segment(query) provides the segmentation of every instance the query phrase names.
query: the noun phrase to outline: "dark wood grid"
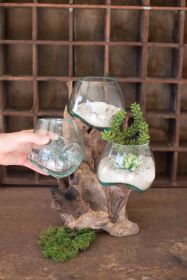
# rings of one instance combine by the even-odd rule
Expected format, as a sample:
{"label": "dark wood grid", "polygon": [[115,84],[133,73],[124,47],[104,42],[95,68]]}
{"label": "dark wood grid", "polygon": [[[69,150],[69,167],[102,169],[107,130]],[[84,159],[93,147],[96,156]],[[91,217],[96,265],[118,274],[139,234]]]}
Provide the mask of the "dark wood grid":
{"label": "dark wood grid", "polygon": [[[187,4],[185,0],[173,0],[169,1],[149,0],[140,1],[136,0],[101,0],[33,1],[0,1],[0,125],[1,132],[9,132],[32,127],[40,116],[63,116],[63,110],[74,83],[79,77],[85,75],[114,76],[120,84],[125,95],[127,108],[132,101],[140,102],[150,126],[152,139],[151,143],[156,162],[157,176],[153,186],[162,187],[187,187],[187,40]],[[1,185],[15,184],[43,185],[56,183],[52,178],[45,177],[20,167],[1,167]],[[57,12],[63,11],[65,24],[61,21],[62,33],[58,33],[59,25],[55,22],[54,8]],[[84,30],[86,25],[90,22],[99,24],[87,36]],[[133,19],[134,23],[128,27],[128,21],[120,23],[119,17],[123,18],[123,13],[125,18]],[[8,20],[13,23],[21,21],[23,25],[13,26],[8,29]],[[55,104],[50,106],[51,97],[57,100]],[[170,28],[161,29],[166,25],[168,20]],[[121,28],[127,28],[124,34],[120,33]],[[82,59],[84,53],[88,53],[86,60]],[[50,21],[56,26],[51,29]],[[15,33],[20,28],[20,34]],[[60,90],[62,98],[58,95]],[[18,17],[23,14],[23,19]],[[102,22],[104,14],[104,25]],[[46,17],[48,22],[44,22]]]}

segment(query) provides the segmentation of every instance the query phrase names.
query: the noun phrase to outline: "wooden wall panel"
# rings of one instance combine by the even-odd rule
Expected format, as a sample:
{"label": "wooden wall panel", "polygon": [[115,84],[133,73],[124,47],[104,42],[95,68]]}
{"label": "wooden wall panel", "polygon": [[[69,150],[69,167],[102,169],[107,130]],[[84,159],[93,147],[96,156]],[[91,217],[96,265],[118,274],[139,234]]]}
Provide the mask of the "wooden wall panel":
{"label": "wooden wall panel", "polygon": [[[4,1],[0,0],[0,131],[10,132],[33,127],[39,117],[53,117],[62,116],[74,83],[81,76],[113,76],[119,82],[125,97],[125,103],[127,108],[135,101],[140,102],[150,126],[151,142],[156,164],[157,176],[154,185],[158,187],[187,187],[187,181],[187,70],[187,1],[183,0],[63,0],[56,1],[44,0],[14,0]],[[39,185],[54,184],[55,180],[51,178],[42,176],[22,167],[8,167],[1,170],[1,184],[29,184]]]}

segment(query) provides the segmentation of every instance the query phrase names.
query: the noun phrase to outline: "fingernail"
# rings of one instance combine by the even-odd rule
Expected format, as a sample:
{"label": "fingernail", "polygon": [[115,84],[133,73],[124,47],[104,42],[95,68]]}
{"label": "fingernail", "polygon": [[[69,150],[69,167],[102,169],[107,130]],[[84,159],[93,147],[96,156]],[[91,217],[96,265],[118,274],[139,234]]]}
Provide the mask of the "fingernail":
{"label": "fingernail", "polygon": [[48,143],[50,141],[50,137],[48,136],[43,136],[42,135],[41,140],[43,143]]}

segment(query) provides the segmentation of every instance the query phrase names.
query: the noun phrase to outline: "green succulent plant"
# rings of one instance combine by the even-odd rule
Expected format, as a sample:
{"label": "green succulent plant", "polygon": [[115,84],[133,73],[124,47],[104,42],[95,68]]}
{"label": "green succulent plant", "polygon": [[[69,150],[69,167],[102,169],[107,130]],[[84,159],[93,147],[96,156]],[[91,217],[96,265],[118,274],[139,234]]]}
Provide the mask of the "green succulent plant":
{"label": "green succulent plant", "polygon": [[137,155],[130,153],[126,154],[123,157],[122,163],[119,164],[119,167],[123,169],[128,169],[126,170],[134,171],[139,167],[141,163],[138,157],[137,156]]}
{"label": "green succulent plant", "polygon": [[111,128],[109,129],[105,129],[102,134],[102,139],[106,141],[112,142],[124,145],[138,145],[145,144],[149,143],[150,139],[148,127],[148,125],[145,120],[141,109],[139,104],[135,103],[133,103],[130,107],[131,109],[133,122],[129,125],[129,123],[127,123],[127,127],[125,128],[122,127],[125,120],[127,116],[127,112],[120,110],[114,115],[112,119]]}
{"label": "green succulent plant", "polygon": [[49,227],[49,228],[42,231],[37,242],[38,245],[42,251],[44,257],[52,260],[56,262],[63,262],[71,259],[75,257],[79,252],[84,250],[88,248],[93,241],[95,239],[96,235],[95,231],[91,229],[73,230],[66,227]]}

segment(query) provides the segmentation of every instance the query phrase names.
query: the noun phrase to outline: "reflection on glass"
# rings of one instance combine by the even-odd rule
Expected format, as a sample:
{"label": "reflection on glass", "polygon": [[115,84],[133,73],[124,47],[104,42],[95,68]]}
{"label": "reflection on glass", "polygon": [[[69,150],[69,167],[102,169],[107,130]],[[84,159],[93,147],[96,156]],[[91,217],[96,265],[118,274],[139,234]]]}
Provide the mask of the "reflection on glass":
{"label": "reflection on glass", "polygon": [[69,119],[63,119],[59,118],[55,119],[51,118],[44,119],[39,119],[33,132],[43,135],[48,135],[51,139],[49,143],[41,146],[37,145],[33,145],[32,152],[28,155],[28,159],[34,164],[45,171],[50,175],[57,178],[62,178],[68,176],[74,172],[79,166],[84,159],[83,144],[77,127],[73,120]]}
{"label": "reflection on glass", "polygon": [[155,177],[155,165],[153,155],[150,149],[149,144],[139,145],[122,145],[114,143],[108,143],[102,155],[98,168],[98,177],[100,181],[103,185],[113,185],[118,183],[127,184],[131,188],[137,191],[144,191],[150,187]]}
{"label": "reflection on glass", "polygon": [[121,90],[118,84],[115,80],[109,78],[99,77],[86,77],[88,78],[83,78],[77,81],[73,90],[70,100],[68,109],[71,115],[80,119],[84,122],[91,126],[95,127],[99,129],[107,128],[111,127],[111,121],[114,114],[120,109],[124,109],[124,98]]}

